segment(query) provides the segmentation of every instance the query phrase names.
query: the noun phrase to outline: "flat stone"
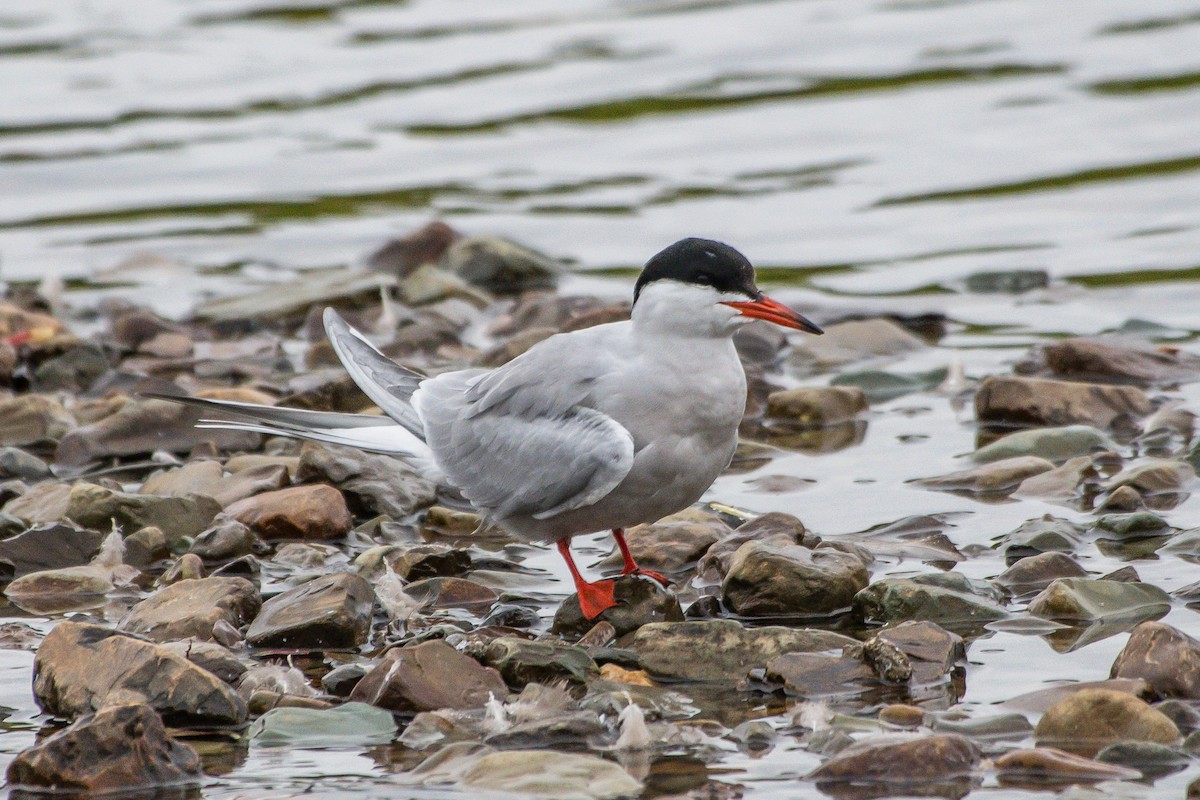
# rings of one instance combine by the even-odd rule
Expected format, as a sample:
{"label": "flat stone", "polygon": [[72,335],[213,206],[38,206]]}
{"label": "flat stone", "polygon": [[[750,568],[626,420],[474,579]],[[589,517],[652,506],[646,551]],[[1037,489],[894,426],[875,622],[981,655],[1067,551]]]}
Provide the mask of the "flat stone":
{"label": "flat stone", "polygon": [[237,684],[248,669],[228,647],[209,641],[201,641],[194,639],[185,639],[178,641],[163,643],[164,648],[186,659],[197,666],[211,673],[226,683],[232,686]]}
{"label": "flat stone", "polygon": [[367,641],[375,598],[370,585],[360,576],[348,573],[337,573],[316,578],[266,601],[246,633],[246,639],[253,647],[282,647],[300,649],[344,648],[360,647]]}
{"label": "flat stone", "polygon": [[1072,694],[1048,709],[1036,726],[1035,735],[1039,744],[1047,744],[1086,756],[1093,756],[1106,745],[1123,740],[1153,742],[1171,745],[1180,739],[1179,731],[1170,719],[1133,695],[1105,689],[1086,689]]}
{"label": "flat stone", "polygon": [[176,452],[189,452],[204,444],[211,445],[220,450],[254,450],[262,439],[259,434],[237,431],[195,428],[196,424],[204,414],[200,409],[164,400],[136,398],[127,400],[116,412],[73,430],[60,440],[55,455],[56,463],[69,466],[82,466],[92,461],[115,456],[126,456],[165,450]]}
{"label": "flat stone", "polygon": [[1029,603],[1029,613],[1042,618],[1075,622],[1090,622],[1110,618],[1149,616],[1164,613],[1170,608],[1171,598],[1166,592],[1150,584],[1081,578],[1062,578],[1054,581]]}
{"label": "flat stone", "polygon": [[99,552],[104,536],[97,532],[81,529],[69,524],[43,524],[11,538],[0,541],[0,576],[7,578],[19,577],[34,572],[83,565],[91,561]]}
{"label": "flat stone", "polygon": [[309,442],[302,446],[296,479],[303,482],[320,481],[330,483],[343,493],[351,506],[364,516],[384,515],[393,518],[402,518],[434,503],[436,496],[436,484],[422,477],[415,469],[392,457],[364,452],[355,448],[332,445],[320,445]]}
{"label": "flat stone", "polygon": [[862,390],[855,387],[802,387],[775,392],[768,396],[766,416],[774,419],[785,420],[790,424],[799,426],[822,427],[851,421],[868,410],[868,402]]}
{"label": "flat stone", "polygon": [[113,705],[84,717],[19,754],[9,765],[7,775],[8,787],[15,792],[85,793],[90,796],[112,792],[128,793],[198,786],[203,776],[199,756],[191,747],[168,736],[163,723],[153,708],[143,704]]}
{"label": "flat stone", "polygon": [[866,692],[869,687],[877,684],[876,673],[872,668],[858,659],[844,656],[821,653],[786,653],[770,660],[766,665],[766,680],[781,682],[787,694],[810,699],[856,696]]}
{"label": "flat stone", "polygon": [[3,508],[4,513],[32,525],[55,522],[63,519],[67,512],[70,494],[72,488],[71,484],[47,481],[35,485],[24,494],[14,498],[6,503]]}
{"label": "flat stone", "polygon": [[796,629],[774,626],[746,628],[731,619],[654,623],[642,626],[634,633],[631,646],[638,654],[646,671],[658,678],[718,682],[738,682],[752,669],[764,666],[773,658],[784,653],[835,650],[856,642],[848,637],[827,631]]}
{"label": "flat stone", "polygon": [[1077,337],[1065,339],[1038,347],[1034,357],[1041,360],[1046,371],[1055,376],[1071,380],[1082,380],[1106,383],[1133,383],[1145,386],[1161,383],[1191,382],[1200,378],[1200,357],[1182,350],[1156,348],[1152,343],[1108,338]]}
{"label": "flat stone", "polygon": [[350,696],[351,701],[365,702],[394,711],[408,713],[446,708],[481,708],[491,697],[504,698],[508,693],[505,683],[496,669],[484,666],[441,641],[430,641],[413,646],[390,649],[375,667],[356,685]]}
{"label": "flat stone", "polygon": [[227,515],[246,525],[264,539],[310,539],[324,540],[341,538],[348,533],[353,523],[352,516],[341,493],[331,486],[317,484],[300,486],[259,494],[234,503],[224,511]]}
{"label": "flat stone", "polygon": [[141,493],[169,496],[183,496],[191,494],[199,494],[212,497],[224,508],[238,501],[262,492],[283,489],[289,485],[289,474],[287,468],[280,464],[264,464],[229,474],[216,461],[193,461],[175,469],[156,474],[147,479],[141,488]]}
{"label": "flat stone", "polygon": [[221,510],[219,504],[211,498],[200,495],[181,497],[163,497],[119,492],[95,484],[79,483],[71,487],[65,516],[82,526],[102,531],[110,530],[114,523],[125,530],[133,531],[146,527],[157,527],[166,533],[172,542],[197,535],[207,527]]}
{"label": "flat stone", "polygon": [[522,687],[530,683],[553,684],[562,681],[578,685],[584,685],[588,680],[599,676],[599,668],[583,648],[549,642],[538,642],[510,637],[502,637],[490,642],[482,662],[496,669],[510,686]]}
{"label": "flat stone", "polygon": [[382,745],[390,743],[398,728],[390,712],[369,704],[351,702],[337,707],[324,709],[276,706],[254,721],[247,735],[255,744],[298,747],[337,747]]}
{"label": "flat stone", "polygon": [[61,440],[76,424],[75,417],[53,398],[43,395],[26,394],[0,401],[0,445],[21,447],[28,445]]}
{"label": "flat stone", "polygon": [[39,706],[49,714],[70,719],[97,711],[107,706],[134,702],[147,703],[173,725],[205,724],[236,725],[245,720],[247,712],[244,702],[220,679],[166,648],[99,625],[62,621],[46,636],[35,657],[33,691]]}
{"label": "flat stone", "polygon": [[222,620],[235,627],[239,627],[255,617],[263,604],[257,586],[244,579],[235,577],[211,577],[194,580],[183,580],[161,589],[152,596],[134,606],[119,625],[120,629],[162,642],[187,638],[206,640],[213,639],[213,627]]}
{"label": "flat stone", "polygon": [[798,614],[827,614],[849,607],[856,593],[868,585],[869,577],[865,564],[857,556],[827,548],[810,549],[797,545],[778,546],[759,541],[751,541],[741,546],[732,558],[723,585],[724,601],[735,612],[748,616],[760,616]]}
{"label": "flat stone", "polygon": [[1133,678],[1145,680],[1160,697],[1200,699],[1200,642],[1175,628],[1160,622],[1143,622],[1134,628],[1125,646],[1113,663],[1110,674],[1112,678]]}
{"label": "flat stone", "polygon": [[1089,485],[1099,484],[1100,474],[1091,456],[1081,456],[1069,460],[1054,469],[1038,473],[1022,480],[1012,495],[1018,498],[1035,498],[1069,500],[1084,493]]}
{"label": "flat stone", "polygon": [[1026,479],[1054,469],[1054,464],[1048,460],[1034,456],[1020,456],[987,463],[971,469],[958,471],[935,477],[916,479],[908,482],[927,488],[948,491],[988,494],[1010,492],[1022,484]]}
{"label": "flat stone", "polygon": [[1008,617],[1008,612],[990,600],[967,592],[924,583],[912,579],[890,578],[876,581],[855,595],[854,607],[864,619],[885,622],[905,620],[926,620],[951,629],[972,628]]}
{"label": "flat stone", "polygon": [[1158,459],[1131,467],[1120,472],[1104,485],[1105,491],[1112,491],[1118,488],[1127,487],[1134,489],[1143,497],[1165,494],[1174,494],[1183,492],[1196,481],[1196,474],[1191,465],[1182,461]]}
{"label": "flat stone", "polygon": [[1128,414],[1139,418],[1153,411],[1148,397],[1139,389],[1129,386],[1112,386],[1016,376],[993,375],[985,379],[979,386],[975,396],[976,417],[979,422],[1018,427],[1051,426],[1083,424],[1106,430],[1118,416]]}
{"label": "flat stone", "polygon": [[1051,551],[1020,559],[992,581],[997,585],[1003,587],[1016,597],[1043,590],[1058,578],[1073,577],[1087,577],[1087,571],[1071,557],[1061,552]]}
{"label": "flat stone", "polygon": [[1116,445],[1102,430],[1086,425],[1073,425],[1051,428],[1042,428],[1013,432],[975,451],[971,457],[980,464],[1020,456],[1036,456],[1056,462],[1060,462],[1099,451],[1115,449]]}
{"label": "flat stone", "polygon": [[473,613],[483,613],[500,599],[496,591],[477,582],[462,578],[450,577],[437,577],[415,581],[404,588],[408,594],[425,608],[435,609],[452,608],[460,608]]}
{"label": "flat stone", "polygon": [[819,337],[807,337],[798,342],[795,348],[794,358],[800,362],[813,364],[817,369],[832,367],[875,356],[892,356],[924,349],[928,346],[924,341],[893,321],[881,318],[841,322],[824,326],[825,334]]}
{"label": "flat stone", "polygon": [[846,748],[811,772],[807,777],[820,783],[837,781],[906,784],[940,781],[969,775],[981,759],[981,751],[966,738],[953,733],[909,738],[900,741],[874,742],[869,739]]}
{"label": "flat stone", "polygon": [[1015,779],[1021,783],[1031,782],[1055,784],[1088,783],[1109,780],[1134,780],[1142,776],[1139,771],[1109,764],[1050,747],[1011,750],[996,758],[993,763],[1002,782],[1012,783]]}
{"label": "flat stone", "polygon": [[[700,509],[689,508],[651,524],[635,526],[626,531],[626,539],[634,559],[642,567],[656,571],[671,574],[687,570],[697,562],[714,543],[731,533],[731,528],[714,513]],[[619,566],[622,560],[618,552],[603,562],[604,566]]]}

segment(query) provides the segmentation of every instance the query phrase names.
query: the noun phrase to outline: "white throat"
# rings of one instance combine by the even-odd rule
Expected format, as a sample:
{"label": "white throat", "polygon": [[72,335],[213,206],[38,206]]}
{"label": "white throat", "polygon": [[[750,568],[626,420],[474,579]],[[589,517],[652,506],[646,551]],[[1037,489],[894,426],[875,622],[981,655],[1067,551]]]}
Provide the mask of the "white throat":
{"label": "white throat", "polygon": [[735,309],[720,303],[724,300],[730,301],[747,300],[745,296],[738,294],[724,294],[711,287],[665,279],[652,282],[643,287],[632,311],[632,319],[635,329],[642,332],[681,337],[728,338],[740,327],[751,320]]}

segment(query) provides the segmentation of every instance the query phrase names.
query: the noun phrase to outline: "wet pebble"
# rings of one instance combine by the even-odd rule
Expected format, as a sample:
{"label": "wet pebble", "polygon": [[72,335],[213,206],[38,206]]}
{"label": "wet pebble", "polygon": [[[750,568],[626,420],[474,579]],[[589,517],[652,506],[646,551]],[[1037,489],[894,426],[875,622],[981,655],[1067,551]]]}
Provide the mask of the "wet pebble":
{"label": "wet pebble", "polygon": [[907,785],[927,783],[968,776],[981,758],[980,749],[963,737],[951,734],[907,738],[903,740],[876,742],[868,740],[847,747],[807,776],[819,783],[845,781]]}
{"label": "wet pebble", "polygon": [[1144,622],[1134,628],[1126,644],[1113,663],[1111,673],[1112,678],[1132,678],[1145,680],[1160,697],[1200,699],[1200,642],[1169,625],[1157,622]]}
{"label": "wet pebble", "polygon": [[183,580],[163,588],[150,597],[134,606],[121,621],[119,628],[161,642],[190,638],[212,640],[214,627],[220,619],[237,628],[253,619],[263,604],[257,587],[245,579],[228,577],[211,577],[192,580]]}
{"label": "wet pebble", "polygon": [[862,390],[852,387],[802,387],[773,393],[768,396],[766,414],[768,418],[785,421],[791,425],[809,427],[823,427],[851,421],[868,410],[868,402]]}
{"label": "wet pebble", "polygon": [[432,641],[411,646],[389,650],[375,667],[363,677],[350,694],[350,700],[369,703],[393,711],[405,713],[450,708],[468,708],[481,707],[493,696],[500,698],[507,696],[508,690],[498,671],[458,652],[444,642]]}
{"label": "wet pebble", "polygon": [[580,607],[577,594],[572,594],[557,609],[550,631],[563,636],[584,634],[599,621],[612,625],[616,635],[622,636],[648,623],[681,621],[684,617],[677,598],[657,581],[648,577],[629,575],[614,579],[614,598],[618,605],[604,611],[595,619],[589,620],[584,616]]}
{"label": "wet pebble", "polygon": [[1180,740],[1180,733],[1170,719],[1133,695],[1105,689],[1084,689],[1071,694],[1048,709],[1036,726],[1035,733],[1039,745],[1046,744],[1083,755],[1093,756],[1108,744],[1123,740],[1172,744]]}
{"label": "wet pebble", "polygon": [[991,600],[961,589],[935,585],[907,578],[886,578],[873,583],[856,594],[853,601],[855,610],[866,620],[885,622],[908,620],[926,620],[951,629],[976,627],[1007,617],[1009,613]]}
{"label": "wet pebble", "polygon": [[1019,427],[1034,426],[1058,426],[1082,424],[1106,430],[1120,415],[1146,416],[1152,409],[1148,398],[1139,388],[1128,386],[1113,386],[1027,377],[994,375],[987,378],[980,384],[975,396],[976,418],[982,423]]}
{"label": "wet pebble", "polygon": [[1162,590],[1150,584],[1083,578],[1062,578],[1054,581],[1029,603],[1029,613],[1042,618],[1080,623],[1115,617],[1157,616],[1170,609],[1170,596]]}
{"label": "wet pebble", "polygon": [[740,546],[731,560],[723,585],[724,602],[735,612],[748,616],[831,613],[849,607],[856,593],[866,587],[869,580],[867,566],[859,556],[824,547],[813,550],[797,545],[778,546],[758,541],[752,541]]}
{"label": "wet pebble", "polygon": [[599,674],[599,668],[583,648],[549,642],[537,642],[508,637],[503,637],[490,642],[483,659],[483,663],[496,669],[510,686],[522,687],[530,683],[552,684],[560,681],[580,687]]}

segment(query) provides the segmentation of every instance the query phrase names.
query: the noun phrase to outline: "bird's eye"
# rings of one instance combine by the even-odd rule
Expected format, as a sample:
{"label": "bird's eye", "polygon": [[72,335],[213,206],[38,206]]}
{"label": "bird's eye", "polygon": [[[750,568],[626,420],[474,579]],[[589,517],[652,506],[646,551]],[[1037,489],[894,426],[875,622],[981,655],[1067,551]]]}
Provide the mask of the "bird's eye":
{"label": "bird's eye", "polygon": [[702,285],[711,286],[713,285],[713,280],[712,276],[705,274],[700,274],[695,278],[695,282]]}

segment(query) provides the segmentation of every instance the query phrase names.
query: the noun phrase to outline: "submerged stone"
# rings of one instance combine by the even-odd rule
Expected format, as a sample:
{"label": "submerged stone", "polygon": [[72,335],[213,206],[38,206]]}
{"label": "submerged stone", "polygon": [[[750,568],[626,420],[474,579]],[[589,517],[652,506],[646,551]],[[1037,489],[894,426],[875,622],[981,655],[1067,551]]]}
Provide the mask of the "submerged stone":
{"label": "submerged stone", "polygon": [[909,482],[928,488],[946,491],[953,491],[983,494],[1002,493],[1014,490],[1028,478],[1054,469],[1054,464],[1046,459],[1030,456],[1020,456],[991,462],[971,469],[958,471],[935,477],[916,479]]}
{"label": "submerged stone", "polygon": [[1139,771],[1109,764],[1050,747],[1039,747],[1028,749],[1012,750],[996,758],[993,763],[1003,784],[1067,784],[1113,780],[1130,780],[1142,777]]}
{"label": "submerged stone", "polygon": [[1008,617],[1008,612],[990,600],[967,592],[941,586],[925,584],[912,579],[899,578],[876,581],[856,594],[854,598],[854,608],[864,619],[883,622],[906,620],[926,620],[950,629],[979,626]]}
{"label": "submerged stone", "polygon": [[138,791],[149,792],[198,786],[203,776],[199,756],[191,747],[170,737],[156,711],[145,704],[124,704],[110,706],[77,720],[74,724],[48,737],[16,756],[7,769],[8,787],[15,792],[82,793],[90,796],[114,792],[128,793]]}
{"label": "submerged stone", "polygon": [[768,396],[766,415],[771,418],[786,421],[792,425],[814,427],[822,427],[850,421],[868,410],[868,402],[862,390],[852,387],[801,387],[775,392]]}
{"label": "submerged stone", "polygon": [[1082,578],[1062,578],[1054,581],[1029,603],[1029,613],[1042,618],[1078,622],[1090,622],[1110,618],[1160,615],[1170,609],[1170,596],[1162,590],[1149,584]]}
{"label": "submerged stone", "polygon": [[1048,709],[1036,726],[1035,735],[1039,744],[1046,743],[1081,755],[1093,756],[1106,745],[1123,740],[1171,744],[1180,740],[1180,733],[1170,719],[1133,695],[1105,689],[1085,689],[1071,694]]}
{"label": "submerged stone", "polygon": [[784,653],[836,650],[855,642],[848,637],[825,631],[786,628],[776,626],[746,628],[731,619],[680,622],[652,623],[639,628],[634,634],[631,646],[637,653],[645,669],[653,676],[670,679],[723,682],[736,682],[742,679],[750,669],[764,666],[769,660]]}

